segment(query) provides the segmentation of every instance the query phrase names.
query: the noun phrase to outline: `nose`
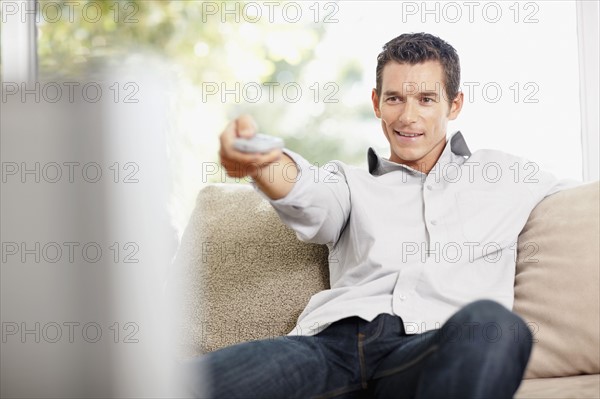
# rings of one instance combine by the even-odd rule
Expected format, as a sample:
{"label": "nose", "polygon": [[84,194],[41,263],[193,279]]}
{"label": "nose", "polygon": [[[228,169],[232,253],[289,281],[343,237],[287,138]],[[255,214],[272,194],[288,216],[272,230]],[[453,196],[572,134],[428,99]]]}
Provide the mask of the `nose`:
{"label": "nose", "polygon": [[407,100],[399,117],[399,121],[404,125],[409,125],[417,121],[418,117],[418,110],[416,106],[413,101]]}

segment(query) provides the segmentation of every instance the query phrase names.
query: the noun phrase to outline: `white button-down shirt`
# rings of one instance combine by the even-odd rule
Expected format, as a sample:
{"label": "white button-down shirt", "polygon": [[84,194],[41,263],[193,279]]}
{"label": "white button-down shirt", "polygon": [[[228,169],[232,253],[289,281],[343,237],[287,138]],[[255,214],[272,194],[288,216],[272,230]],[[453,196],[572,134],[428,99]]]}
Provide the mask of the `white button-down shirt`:
{"label": "white button-down shirt", "polygon": [[[478,299],[493,299],[511,310],[513,304],[517,238],[533,208],[545,197],[560,190],[575,185],[576,181],[559,181],[551,174],[541,171],[535,163],[500,151],[481,150],[471,154],[461,133],[457,131],[450,139],[434,168],[427,174],[380,157],[371,147],[368,151],[369,171],[335,160],[317,168],[294,151],[284,150],[297,164],[299,175],[293,188],[283,199],[271,200],[252,182],[254,189],[270,202],[284,223],[294,230],[301,241],[328,245],[329,251],[330,288],[314,295],[299,318],[298,323],[290,335],[314,335],[337,320],[352,316],[358,316],[368,321],[383,313],[401,316],[407,333],[414,334],[441,327],[445,321],[464,305]],[[536,243],[529,243],[526,256],[535,261]]]}

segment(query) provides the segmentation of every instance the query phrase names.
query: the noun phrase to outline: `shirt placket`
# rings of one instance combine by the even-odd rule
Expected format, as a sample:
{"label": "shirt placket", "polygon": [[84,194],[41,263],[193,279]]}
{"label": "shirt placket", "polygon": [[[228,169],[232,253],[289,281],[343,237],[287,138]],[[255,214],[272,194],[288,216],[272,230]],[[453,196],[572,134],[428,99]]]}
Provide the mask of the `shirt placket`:
{"label": "shirt placket", "polygon": [[[425,259],[423,254],[427,249],[428,243],[428,239],[422,242],[412,242],[409,244],[417,246],[415,254],[413,250],[410,255],[403,264],[401,269],[398,273],[398,277],[393,290],[393,307],[395,311],[405,313],[410,307],[411,301],[414,299],[416,292],[415,290],[421,273],[422,264]],[[420,183],[421,187],[414,189],[422,190],[422,181],[427,176],[411,169],[406,171],[404,178],[418,180],[418,184]],[[409,211],[413,212],[422,212],[424,200],[423,194],[421,191],[418,195],[422,199],[414,203],[414,208]]]}

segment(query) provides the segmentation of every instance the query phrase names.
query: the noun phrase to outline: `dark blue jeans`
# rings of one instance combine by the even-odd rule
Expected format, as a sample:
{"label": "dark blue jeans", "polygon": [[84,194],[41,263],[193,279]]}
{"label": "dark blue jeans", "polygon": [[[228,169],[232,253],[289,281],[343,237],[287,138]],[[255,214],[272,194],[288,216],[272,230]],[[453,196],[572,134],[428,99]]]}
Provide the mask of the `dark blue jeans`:
{"label": "dark blue jeans", "polygon": [[202,356],[185,364],[192,396],[218,398],[489,398],[511,398],[519,386],[529,358],[532,346],[532,335],[522,319],[498,303],[488,300],[480,300],[467,305],[454,314],[440,329],[409,335],[405,333],[401,318],[383,313],[370,322],[354,317],[340,320],[314,336],[288,336],[248,342],[228,347]]}

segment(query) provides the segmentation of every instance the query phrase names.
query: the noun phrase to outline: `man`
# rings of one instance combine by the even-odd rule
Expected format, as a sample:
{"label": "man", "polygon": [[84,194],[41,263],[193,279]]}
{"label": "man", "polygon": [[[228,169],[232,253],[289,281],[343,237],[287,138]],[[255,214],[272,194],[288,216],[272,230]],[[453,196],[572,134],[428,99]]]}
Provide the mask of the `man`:
{"label": "man", "polygon": [[497,151],[484,150],[471,153],[460,131],[447,138],[447,121],[456,119],[463,105],[458,55],[452,46],[432,34],[404,34],[387,43],[378,57],[376,87],[372,93],[373,108],[391,148],[389,160],[368,149],[368,172],[337,161],[316,169],[297,153],[286,149],[263,154],[245,154],[232,149],[235,137],[251,137],[256,131],[256,123],[246,115],[229,124],[221,136],[220,160],[230,176],[251,176],[256,190],[269,200],[281,218],[304,241],[325,244],[329,246],[331,288],[314,295],[299,318],[297,327],[287,337],[243,343],[207,354],[192,363],[193,370],[203,369],[208,375],[208,396],[222,398],[306,397],[337,398],[346,397],[511,398],[520,383],[532,349],[532,336],[526,324],[512,310],[516,244],[517,237],[533,208],[544,197],[564,187],[553,176],[539,171],[534,163]]}

